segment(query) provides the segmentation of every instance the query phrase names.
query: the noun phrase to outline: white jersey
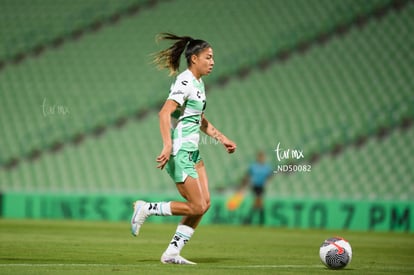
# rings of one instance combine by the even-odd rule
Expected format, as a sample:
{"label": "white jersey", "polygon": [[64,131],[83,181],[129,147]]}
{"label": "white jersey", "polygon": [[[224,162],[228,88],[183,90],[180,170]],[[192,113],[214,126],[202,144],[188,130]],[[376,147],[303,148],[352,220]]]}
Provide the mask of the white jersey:
{"label": "white jersey", "polygon": [[203,81],[201,79],[197,80],[194,76],[191,71],[188,69],[178,75],[175,81],[171,86],[170,93],[168,99],[174,100],[179,104],[179,108],[171,115],[171,136],[173,144],[173,150],[172,154],[176,155],[179,150],[192,151],[197,151],[200,137],[201,115],[203,114],[206,104],[205,90]]}

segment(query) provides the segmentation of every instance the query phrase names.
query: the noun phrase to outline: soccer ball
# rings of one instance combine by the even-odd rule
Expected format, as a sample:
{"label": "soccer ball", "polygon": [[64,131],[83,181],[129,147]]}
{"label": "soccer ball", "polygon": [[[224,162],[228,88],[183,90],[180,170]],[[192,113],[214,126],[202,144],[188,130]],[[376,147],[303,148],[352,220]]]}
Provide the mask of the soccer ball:
{"label": "soccer ball", "polygon": [[321,244],[319,252],[320,258],[324,265],[331,269],[342,269],[350,263],[352,259],[352,250],[351,246],[348,241],[340,237],[334,237],[326,240]]}

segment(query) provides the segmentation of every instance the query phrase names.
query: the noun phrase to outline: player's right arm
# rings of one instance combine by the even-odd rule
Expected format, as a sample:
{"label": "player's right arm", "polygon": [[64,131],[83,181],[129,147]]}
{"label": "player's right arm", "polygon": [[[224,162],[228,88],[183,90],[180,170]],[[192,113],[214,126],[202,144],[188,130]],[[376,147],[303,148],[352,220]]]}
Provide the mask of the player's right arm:
{"label": "player's right arm", "polygon": [[249,182],[250,176],[247,172],[242,179],[241,182],[240,189],[242,189],[246,188]]}
{"label": "player's right arm", "polygon": [[170,157],[172,149],[172,143],[170,130],[171,124],[171,114],[178,108],[179,104],[175,101],[171,99],[167,99],[160,111],[159,116],[160,130],[163,143],[163,148],[160,154],[156,160],[158,163],[157,168],[163,169],[167,163]]}
{"label": "player's right arm", "polygon": [[240,189],[238,190],[245,190],[248,186],[250,181],[251,175],[251,167],[250,165],[246,172],[242,179],[241,178]]}

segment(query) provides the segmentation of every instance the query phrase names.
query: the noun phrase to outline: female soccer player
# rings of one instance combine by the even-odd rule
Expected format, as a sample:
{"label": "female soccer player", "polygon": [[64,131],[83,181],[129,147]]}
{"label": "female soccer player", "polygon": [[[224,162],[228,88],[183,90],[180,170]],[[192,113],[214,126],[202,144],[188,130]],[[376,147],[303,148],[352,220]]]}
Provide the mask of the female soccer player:
{"label": "female soccer player", "polygon": [[187,202],[172,201],[168,202],[146,202],[139,200],[134,203],[134,210],[131,221],[131,229],[134,236],[138,236],[140,228],[149,215],[159,215],[163,216],[174,215],[183,216],[170,243],[161,258],[161,263],[184,264],[196,264],[180,256],[181,250],[190,239],[204,214],[210,206],[210,196],[208,188],[208,180],[205,167],[198,150],[200,130],[222,143],[229,154],[236,150],[236,144],[220,132],[206,119],[204,112],[206,105],[206,99],[204,85],[201,77],[210,73],[214,67],[213,50],[208,42],[186,36],[181,37],[168,33],[162,33],[160,39],[176,41],[170,47],[156,54],[154,62],[161,68],[166,68],[170,70],[170,75],[176,74],[179,69],[181,55],[184,52],[187,63],[187,69],[178,75],[170,90],[169,96],[159,113],[160,129],[163,144],[163,148],[156,160],[160,169],[166,168],[168,173],[174,181],[179,192]]}

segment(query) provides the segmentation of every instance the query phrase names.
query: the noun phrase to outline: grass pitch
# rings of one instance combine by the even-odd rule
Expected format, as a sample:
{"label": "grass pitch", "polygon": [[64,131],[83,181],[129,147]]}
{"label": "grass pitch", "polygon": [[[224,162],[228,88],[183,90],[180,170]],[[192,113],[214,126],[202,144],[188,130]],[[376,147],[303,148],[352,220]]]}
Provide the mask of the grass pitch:
{"label": "grass pitch", "polygon": [[[176,225],[145,223],[139,236],[135,238],[130,234],[128,222],[120,223],[60,221],[6,220],[0,220],[0,274],[170,274],[174,273],[181,274],[314,274],[340,272],[347,274],[414,274],[414,235],[405,233],[385,233],[312,230],[298,230],[262,227],[211,226],[201,225],[181,254],[190,260],[197,262],[197,266],[162,265],[159,259],[175,231]],[[320,245],[325,238],[341,235],[350,242],[353,248],[353,260],[345,269],[338,271],[327,270],[320,262],[318,253]]]}

